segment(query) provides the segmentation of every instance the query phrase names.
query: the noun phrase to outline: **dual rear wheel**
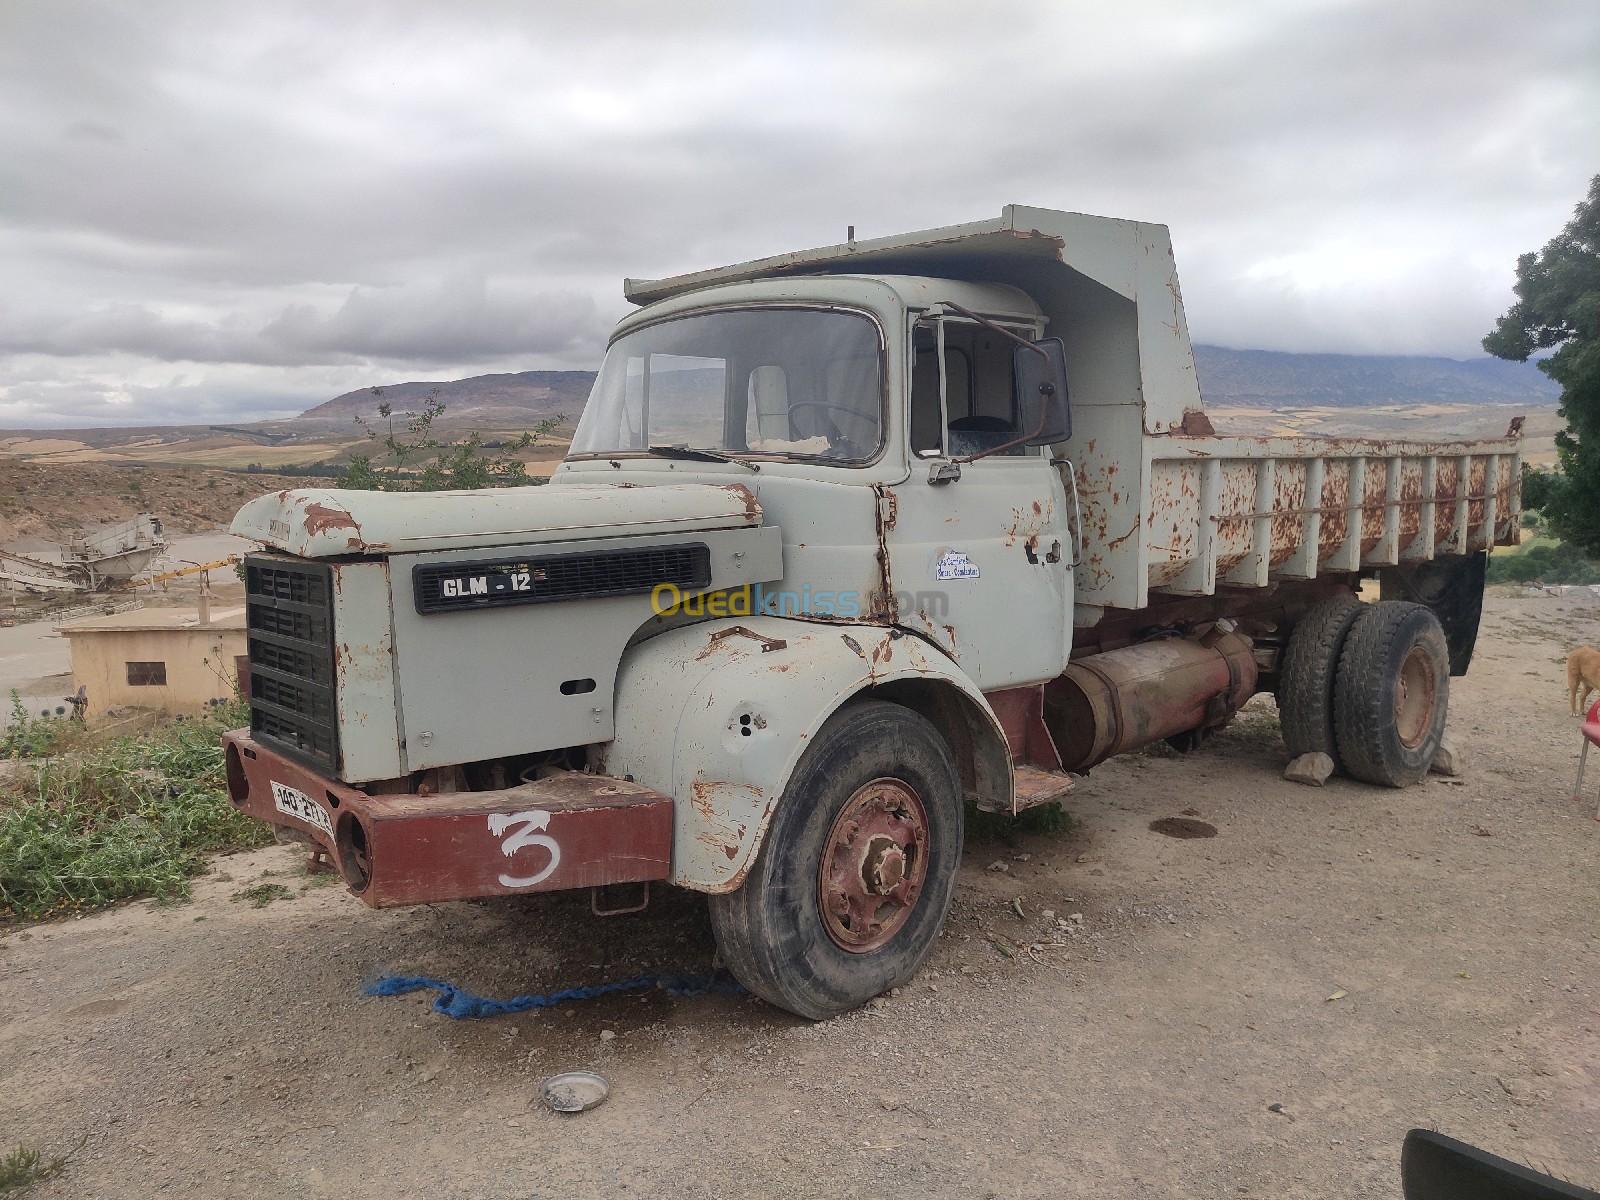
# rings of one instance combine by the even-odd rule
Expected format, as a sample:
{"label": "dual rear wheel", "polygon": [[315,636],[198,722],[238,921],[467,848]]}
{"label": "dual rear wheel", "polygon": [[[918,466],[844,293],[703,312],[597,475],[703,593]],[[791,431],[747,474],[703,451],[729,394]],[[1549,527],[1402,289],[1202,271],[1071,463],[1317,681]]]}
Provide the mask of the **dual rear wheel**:
{"label": "dual rear wheel", "polygon": [[1348,775],[1367,783],[1401,788],[1421,780],[1430,768],[1443,737],[1448,707],[1449,655],[1444,633],[1434,612],[1420,604],[1388,600],[1369,606],[1348,593],[1319,603],[1296,625],[1285,651],[1278,693],[1284,740],[1291,756],[1322,751]]}

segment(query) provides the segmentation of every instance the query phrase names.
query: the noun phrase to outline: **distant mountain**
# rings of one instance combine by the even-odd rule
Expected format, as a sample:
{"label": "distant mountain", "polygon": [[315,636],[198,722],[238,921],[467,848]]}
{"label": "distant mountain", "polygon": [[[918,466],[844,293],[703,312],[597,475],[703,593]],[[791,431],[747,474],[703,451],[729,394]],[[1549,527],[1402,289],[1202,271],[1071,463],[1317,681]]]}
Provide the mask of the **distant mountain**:
{"label": "distant mountain", "polygon": [[[1299,354],[1198,345],[1194,347],[1202,393],[1208,405],[1274,408],[1319,406],[1348,407],[1442,403],[1547,405],[1555,403],[1560,389],[1534,366],[1490,358],[1458,360],[1441,357]],[[373,418],[379,404],[387,400],[397,412],[416,411],[436,389],[446,408],[442,423],[506,427],[561,414],[574,423],[582,410],[595,375],[588,371],[528,371],[437,382],[408,382],[348,392],[302,413],[302,419],[347,422],[357,415]]]}
{"label": "distant mountain", "polygon": [[388,402],[396,412],[416,411],[436,392],[446,409],[441,421],[452,424],[468,420],[488,426],[541,419],[559,414],[572,423],[581,412],[594,378],[594,371],[528,371],[485,375],[450,381],[405,382],[347,392],[300,414],[302,419],[350,421],[357,416],[375,418],[379,404]]}
{"label": "distant mountain", "polygon": [[1285,353],[1196,345],[1194,349],[1202,396],[1208,405],[1265,407],[1415,405],[1436,403],[1545,405],[1555,403],[1561,389],[1532,363],[1516,363],[1490,357],[1462,360],[1439,357]]}

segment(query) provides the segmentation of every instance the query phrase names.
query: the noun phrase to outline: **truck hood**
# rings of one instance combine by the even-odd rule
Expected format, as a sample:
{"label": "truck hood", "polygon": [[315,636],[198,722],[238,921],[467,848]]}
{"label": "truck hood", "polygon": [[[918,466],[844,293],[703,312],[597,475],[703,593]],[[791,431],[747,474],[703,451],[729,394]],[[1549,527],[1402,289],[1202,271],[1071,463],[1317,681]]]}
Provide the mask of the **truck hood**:
{"label": "truck hood", "polygon": [[237,514],[230,532],[300,557],[321,558],[562,541],[613,535],[651,534],[760,526],[763,514],[754,493],[743,484],[668,484],[644,486],[621,482],[612,484],[520,487],[484,490],[401,493],[315,488],[278,491],[249,502]]}

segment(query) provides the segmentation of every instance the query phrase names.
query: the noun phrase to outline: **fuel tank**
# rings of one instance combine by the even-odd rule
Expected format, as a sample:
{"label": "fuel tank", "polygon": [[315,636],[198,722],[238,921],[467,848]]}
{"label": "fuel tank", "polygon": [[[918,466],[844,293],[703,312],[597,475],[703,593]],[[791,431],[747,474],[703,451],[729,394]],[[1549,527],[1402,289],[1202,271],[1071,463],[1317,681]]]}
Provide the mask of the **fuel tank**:
{"label": "fuel tank", "polygon": [[1203,638],[1166,637],[1079,659],[1045,689],[1044,717],[1067,771],[1082,771],[1114,756],[1178,734],[1219,727],[1255,693],[1258,674],[1250,639],[1239,633],[1213,631]]}

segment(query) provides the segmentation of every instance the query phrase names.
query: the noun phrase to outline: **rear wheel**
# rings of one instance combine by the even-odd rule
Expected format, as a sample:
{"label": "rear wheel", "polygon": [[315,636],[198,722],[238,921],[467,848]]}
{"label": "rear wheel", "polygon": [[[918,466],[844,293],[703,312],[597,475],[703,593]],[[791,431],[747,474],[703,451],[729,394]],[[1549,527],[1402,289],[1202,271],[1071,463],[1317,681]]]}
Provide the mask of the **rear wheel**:
{"label": "rear wheel", "polygon": [[712,923],[724,963],[749,990],[779,1007],[816,1021],[844,1012],[909,979],[929,955],[949,908],[963,837],[963,809],[958,773],[948,745],[929,721],[908,709],[878,700],[848,705],[825,724],[802,757],[776,811],[758,859],[739,891],[710,898]]}
{"label": "rear wheel", "polygon": [[1341,655],[1335,689],[1335,725],[1341,761],[1347,773],[1363,782],[1396,787],[1413,784],[1427,775],[1442,740],[1447,714],[1449,683],[1449,651],[1440,622],[1429,609],[1419,604],[1390,601],[1371,606],[1351,628]]}
{"label": "rear wheel", "polygon": [[1328,754],[1338,764],[1334,715],[1335,682],[1339,660],[1348,632],[1368,606],[1348,592],[1325,600],[1312,607],[1293,628],[1285,650],[1277,692],[1283,741],[1292,757],[1317,752]]}

